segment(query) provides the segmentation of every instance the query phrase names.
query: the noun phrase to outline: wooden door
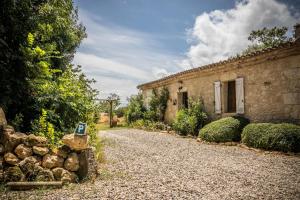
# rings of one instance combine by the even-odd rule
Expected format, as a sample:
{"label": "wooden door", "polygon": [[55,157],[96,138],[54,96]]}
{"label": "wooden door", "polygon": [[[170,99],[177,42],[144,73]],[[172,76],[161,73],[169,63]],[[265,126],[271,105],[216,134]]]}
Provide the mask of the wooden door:
{"label": "wooden door", "polygon": [[228,102],[227,108],[228,112],[236,112],[236,85],[235,81],[229,81],[228,84],[228,95],[227,104]]}

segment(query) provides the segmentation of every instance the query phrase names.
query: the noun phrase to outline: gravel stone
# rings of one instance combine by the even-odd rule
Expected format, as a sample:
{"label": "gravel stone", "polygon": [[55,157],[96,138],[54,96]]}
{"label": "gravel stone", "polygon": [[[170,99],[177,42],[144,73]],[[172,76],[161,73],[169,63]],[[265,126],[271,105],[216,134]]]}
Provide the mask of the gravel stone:
{"label": "gravel stone", "polygon": [[213,145],[200,143],[191,138],[185,138],[164,133],[150,132],[131,129],[104,131],[99,133],[106,145],[105,150],[107,163],[100,167],[100,176],[93,182],[87,182],[80,184],[63,187],[62,189],[48,190],[42,193],[37,191],[14,192],[10,191],[0,194],[0,199],[120,199],[247,199],[300,199],[300,157],[296,155],[289,155],[251,150],[237,146]]}

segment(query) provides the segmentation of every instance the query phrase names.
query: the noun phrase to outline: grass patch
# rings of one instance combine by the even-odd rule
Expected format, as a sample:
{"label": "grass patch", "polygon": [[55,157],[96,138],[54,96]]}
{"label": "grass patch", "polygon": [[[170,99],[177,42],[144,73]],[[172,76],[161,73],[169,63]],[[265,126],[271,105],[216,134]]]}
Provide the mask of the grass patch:
{"label": "grass patch", "polygon": [[267,150],[274,150],[286,152],[300,152],[300,126],[292,124],[284,123],[279,124],[267,123],[253,123],[246,126],[243,131],[242,136],[242,142],[248,146],[256,148],[259,148]]}
{"label": "grass patch", "polygon": [[127,128],[129,128],[125,123],[119,124],[117,126],[110,128],[109,124],[107,123],[98,123],[100,124],[96,124],[96,126],[97,130],[101,131],[106,130],[117,130]]}
{"label": "grass patch", "polygon": [[99,171],[99,179],[102,180],[111,180],[115,178],[119,178],[124,179],[129,177],[128,175],[122,172],[115,172],[113,173],[108,170],[109,169],[103,168]]}

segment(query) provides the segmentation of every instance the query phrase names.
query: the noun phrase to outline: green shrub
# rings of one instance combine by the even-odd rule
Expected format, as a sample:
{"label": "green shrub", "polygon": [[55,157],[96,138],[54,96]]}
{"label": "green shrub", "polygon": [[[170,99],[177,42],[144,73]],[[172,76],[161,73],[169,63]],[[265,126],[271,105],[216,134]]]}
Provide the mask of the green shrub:
{"label": "green shrub", "polygon": [[246,126],[242,133],[242,142],[251,147],[260,148],[268,150],[276,150],[286,152],[300,152],[300,126],[292,124],[284,123],[280,124],[266,123],[254,123]]}
{"label": "green shrub", "polygon": [[130,124],[130,127],[139,129],[143,129],[147,124],[147,121],[142,119],[139,119],[135,121]]}
{"label": "green shrub", "polygon": [[143,104],[144,104],[143,99],[143,98],[142,94],[137,94],[139,95],[134,95],[129,98],[129,103],[127,109],[125,113],[125,117],[128,124],[130,124],[138,120],[143,119],[144,115],[144,113],[146,110],[146,109]]}
{"label": "green shrub", "polygon": [[182,135],[185,135],[192,134],[193,136],[194,130],[196,128],[197,120],[195,116],[193,116],[189,115],[187,110],[185,109],[181,109],[176,113],[176,117],[172,125],[172,128],[178,133]]}
{"label": "green shrub", "polygon": [[152,131],[167,130],[167,125],[162,122],[155,122],[153,121],[140,119],[135,121],[130,124],[130,127],[140,129]]}
{"label": "green shrub", "polygon": [[243,127],[247,125],[249,122],[249,120],[245,118],[236,116],[234,117],[227,117],[210,123],[205,126],[201,129],[199,133],[199,137],[204,140],[211,142],[222,142],[239,141],[241,138],[241,134]]}
{"label": "green shrub", "polygon": [[190,99],[189,104],[189,108],[187,109],[182,109],[177,112],[175,119],[172,125],[172,128],[178,133],[182,135],[187,135],[189,134],[193,135],[197,134],[199,130],[207,119],[207,114],[204,112],[203,105],[200,99],[198,100]]}

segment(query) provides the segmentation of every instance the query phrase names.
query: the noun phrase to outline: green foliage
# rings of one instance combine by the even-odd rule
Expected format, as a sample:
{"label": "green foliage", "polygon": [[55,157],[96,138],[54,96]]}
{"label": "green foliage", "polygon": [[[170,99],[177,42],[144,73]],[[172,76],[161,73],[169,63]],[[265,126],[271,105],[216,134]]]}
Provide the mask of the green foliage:
{"label": "green foliage", "polygon": [[127,107],[127,110],[125,114],[126,120],[128,124],[130,124],[135,121],[143,118],[144,117],[144,113],[146,110],[146,109],[143,104],[143,98],[142,94],[137,94],[139,95],[134,95],[132,96],[128,99],[129,103]]}
{"label": "green foliage", "polygon": [[90,87],[94,80],[88,80],[81,71],[80,66],[74,68],[71,64],[73,56],[81,41],[86,36],[84,27],[78,23],[77,10],[74,8],[72,0],[57,1],[55,0],[46,1],[28,0],[17,1],[11,0],[0,1],[0,33],[1,37],[0,42],[0,89],[2,92],[0,96],[0,104],[6,111],[8,120],[22,131],[26,132],[30,131],[47,137],[50,143],[57,143],[62,136],[61,132],[72,132],[78,122],[83,121],[88,123],[90,134],[94,132],[95,113],[97,108],[93,99],[98,93]]}
{"label": "green foliage", "polygon": [[13,126],[16,131],[20,131],[23,121],[23,117],[24,117],[22,113],[17,113],[19,114],[16,114],[15,118],[11,121],[11,125]]}
{"label": "green foliage", "polygon": [[110,93],[106,100],[103,100],[98,103],[98,108],[99,112],[110,113],[110,102],[108,101],[112,101],[112,112],[113,112],[112,114],[114,115],[116,110],[120,104],[120,96],[114,93]]}
{"label": "green foliage", "polygon": [[276,150],[286,152],[300,152],[300,126],[292,124],[284,123],[280,124],[266,123],[254,123],[246,126],[242,133],[242,142],[251,147],[260,148],[268,150]]}
{"label": "green foliage", "polygon": [[176,117],[172,125],[173,129],[179,133],[180,134],[185,135],[192,134],[190,135],[195,135],[197,134],[199,130],[204,124],[207,119],[207,115],[204,111],[203,105],[200,99],[190,99],[189,101],[189,105],[188,109],[183,109],[179,110],[176,114]]}
{"label": "green foliage", "polygon": [[[82,39],[86,36],[84,28],[78,21],[77,10],[74,8],[71,0],[57,1],[46,1],[26,0],[18,1],[10,0],[0,1],[0,33],[1,37],[0,44],[0,89],[2,93],[0,97],[0,105],[6,110],[8,121],[11,122],[19,112],[23,115],[23,122],[20,126],[21,131],[31,131],[31,121],[39,119],[42,108],[46,109],[49,115],[56,111],[49,110],[50,105],[41,106],[41,102],[38,98],[44,88],[53,87],[51,83],[56,81],[69,67],[74,54]],[[56,127],[61,130],[65,127]]]}
{"label": "green foliage", "polygon": [[40,107],[46,109],[49,116],[48,120],[55,125],[59,131],[68,132],[72,132],[74,128],[79,121],[82,121],[90,123],[94,122],[92,118],[94,117],[93,113],[96,106],[94,100],[93,100],[98,93],[92,89],[90,85],[93,81],[86,79],[84,74],[81,72],[80,68],[73,68],[70,66],[58,77],[57,77],[55,82],[49,80],[44,80],[39,86],[36,91],[37,105]]}
{"label": "green foliage", "polygon": [[125,115],[127,108],[128,107],[118,107],[115,111],[115,113],[119,119],[120,118],[124,116],[125,116]]}
{"label": "green foliage", "polygon": [[152,90],[152,95],[151,99],[149,103],[149,110],[148,110],[146,115],[146,119],[154,121],[164,121],[164,118],[165,112],[167,108],[167,104],[169,97],[169,92],[167,88],[165,87],[163,87],[159,92],[155,89]]}
{"label": "green foliage", "polygon": [[288,41],[289,39],[286,35],[288,28],[286,27],[274,27],[269,29],[265,27],[266,28],[264,28],[260,30],[253,30],[250,34],[248,38],[248,40],[252,42],[252,44],[248,46],[248,48],[241,54],[248,54],[254,52],[263,50],[269,48],[275,47],[283,43]]}
{"label": "green foliage", "polygon": [[243,127],[247,125],[249,122],[249,120],[245,118],[236,116],[237,117],[227,117],[210,123],[205,126],[201,129],[199,133],[199,137],[204,140],[211,142],[224,142],[239,141],[241,138],[241,133],[243,129]]}
{"label": "green foliage", "polygon": [[46,110],[42,109],[41,115],[40,115],[39,119],[34,121],[32,124],[33,132],[36,134],[47,138],[48,141],[51,146],[59,145],[59,139],[62,137],[63,133],[61,132],[57,132],[54,130],[54,126],[52,123],[48,122],[48,115]]}
{"label": "green foliage", "polygon": [[156,122],[149,120],[140,119],[135,121],[130,124],[130,127],[138,129],[141,129],[149,131],[156,131],[167,130],[167,125],[162,122]]}
{"label": "green foliage", "polygon": [[197,122],[195,116],[190,116],[188,113],[187,109],[180,109],[176,114],[175,120],[174,121],[172,125],[172,128],[177,132],[182,135],[186,135],[190,134],[192,135],[194,134],[194,130],[196,127]]}

